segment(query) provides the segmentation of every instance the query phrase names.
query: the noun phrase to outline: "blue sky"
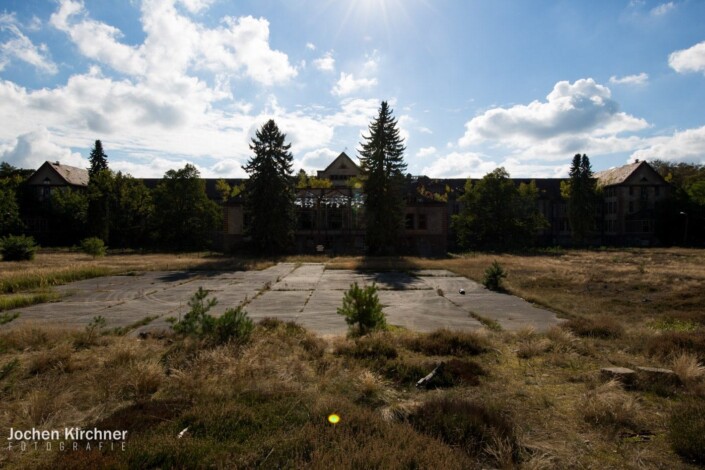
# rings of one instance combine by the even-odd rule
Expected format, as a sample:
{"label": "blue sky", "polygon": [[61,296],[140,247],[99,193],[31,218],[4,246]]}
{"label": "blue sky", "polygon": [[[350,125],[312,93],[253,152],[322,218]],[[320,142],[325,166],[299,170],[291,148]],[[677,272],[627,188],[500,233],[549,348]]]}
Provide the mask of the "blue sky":
{"label": "blue sky", "polygon": [[292,145],[296,168],[322,169],[342,150],[353,156],[382,99],[390,102],[406,141],[409,172],[437,177],[479,177],[502,165],[515,177],[564,177],[574,153],[587,153],[596,172],[639,158],[705,163],[705,2],[694,0],[671,1],[623,0],[566,1],[364,0],[277,1],[175,0],[87,1],[69,0],[0,0],[0,159],[20,167],[35,168],[47,159],[84,167],[94,141],[101,138],[112,168],[140,177],[160,177],[168,170],[194,162],[204,177],[244,177],[241,167],[251,156],[248,141],[265,121],[273,117]]}

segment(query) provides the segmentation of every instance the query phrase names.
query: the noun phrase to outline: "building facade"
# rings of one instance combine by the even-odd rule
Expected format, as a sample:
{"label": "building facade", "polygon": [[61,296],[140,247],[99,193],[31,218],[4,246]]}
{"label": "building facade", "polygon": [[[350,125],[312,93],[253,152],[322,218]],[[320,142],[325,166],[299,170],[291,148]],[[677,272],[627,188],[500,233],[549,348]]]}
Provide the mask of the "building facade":
{"label": "building facade", "polygon": [[[323,170],[317,172],[317,178],[330,181],[329,187],[298,187],[295,201],[298,214],[294,250],[299,253],[363,253],[365,249],[365,235],[364,196],[360,182],[361,168],[343,151]],[[625,245],[640,246],[657,245],[657,206],[669,196],[671,186],[646,162],[634,163],[597,173],[596,180],[602,195],[602,203],[596,211],[596,228],[590,242],[602,245]],[[400,253],[427,256],[441,255],[456,248],[454,235],[451,230],[451,217],[461,211],[461,199],[467,179],[437,179],[407,175],[404,227],[398,246]],[[538,235],[538,243],[545,246],[571,245],[571,235],[566,202],[561,196],[561,183],[566,179],[513,179],[516,184],[535,182],[538,190],[538,207],[548,224]],[[246,229],[247,225],[242,194],[224,201],[216,186],[216,179],[205,179],[207,196],[222,205],[223,225],[214,238],[218,249],[232,250],[247,243]],[[27,180],[38,201],[45,201],[57,187],[85,188],[88,183],[88,170],[46,162]],[[51,230],[44,220],[25,220],[35,230]],[[155,188],[161,179],[142,179],[148,188]],[[243,185],[244,179],[225,179],[232,187]]]}

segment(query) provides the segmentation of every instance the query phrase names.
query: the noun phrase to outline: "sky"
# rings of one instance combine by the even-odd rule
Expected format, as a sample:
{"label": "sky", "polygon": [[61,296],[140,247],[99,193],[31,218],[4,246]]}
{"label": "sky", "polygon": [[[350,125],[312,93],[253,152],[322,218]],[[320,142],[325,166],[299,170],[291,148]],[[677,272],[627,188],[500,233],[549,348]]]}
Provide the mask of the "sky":
{"label": "sky", "polygon": [[22,168],[37,168],[46,160],[84,167],[95,140],[101,139],[111,168],[138,177],[162,177],[166,171],[193,163],[204,177],[246,177],[242,167],[251,158],[250,141],[266,121],[273,118],[291,144],[295,171],[323,169],[343,150],[354,159],[382,100],[390,104],[406,145],[405,158],[410,174],[434,177],[481,177],[501,165],[516,178],[566,177],[573,154],[588,154],[595,172],[641,159],[705,164],[705,1],[594,0],[590,1],[427,0],[0,0],[0,160]]}

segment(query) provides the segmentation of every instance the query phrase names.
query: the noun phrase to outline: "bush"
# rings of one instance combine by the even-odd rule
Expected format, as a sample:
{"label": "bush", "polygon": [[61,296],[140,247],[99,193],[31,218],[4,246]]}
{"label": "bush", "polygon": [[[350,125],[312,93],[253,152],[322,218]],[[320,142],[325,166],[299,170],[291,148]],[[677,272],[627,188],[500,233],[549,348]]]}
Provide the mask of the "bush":
{"label": "bush", "polygon": [[441,329],[431,333],[420,335],[407,341],[407,347],[411,350],[429,355],[443,356],[448,355],[462,356],[465,355],[477,355],[485,352],[490,348],[487,340],[473,333],[457,332],[452,332],[446,329]]}
{"label": "bush", "polygon": [[698,361],[705,362],[705,335],[698,332],[668,332],[651,337],[646,343],[646,347],[647,351],[650,355],[664,358],[684,353],[689,353],[697,357]]}
{"label": "bush", "polygon": [[38,247],[32,237],[28,237],[23,235],[19,236],[11,235],[0,239],[0,250],[2,253],[3,261],[15,261],[32,260],[34,257]]}
{"label": "bush", "polygon": [[352,345],[345,345],[337,349],[337,353],[359,359],[393,359],[397,357],[398,353],[394,345],[387,334],[381,335],[372,335],[355,340]]}
{"label": "bush", "polygon": [[684,458],[696,463],[705,464],[705,402],[698,400],[693,400],[682,403],[674,409],[670,420],[668,437],[674,451]]}
{"label": "bush", "polygon": [[244,343],[248,342],[254,327],[253,323],[241,306],[234,309],[227,309],[222,316],[215,320],[215,328],[213,333],[213,337],[216,343],[224,343],[233,340],[239,343]]}
{"label": "bush", "polygon": [[409,416],[409,420],[414,428],[420,432],[437,438],[451,446],[457,446],[470,455],[478,455],[486,452],[498,441],[509,443],[510,453],[510,460],[517,462],[519,455],[519,447],[514,425],[509,417],[503,412],[497,408],[480,402],[474,402],[461,399],[445,397],[426,402],[415,412]]}
{"label": "bush", "polygon": [[486,269],[482,282],[485,287],[490,290],[495,291],[499,291],[503,290],[502,284],[502,280],[507,277],[507,273],[496,260],[495,260],[490,267]]}
{"label": "bush", "polygon": [[95,258],[104,256],[106,253],[106,247],[104,244],[103,240],[97,237],[91,237],[85,239],[81,241],[81,248],[83,252],[92,256]]}
{"label": "bush", "polygon": [[593,337],[605,339],[619,338],[624,335],[624,327],[616,320],[610,317],[602,316],[593,319],[581,317],[572,319],[562,325],[572,331],[576,335],[584,337]]}
{"label": "bush", "polygon": [[349,290],[344,294],[342,307],[337,309],[337,313],[346,317],[346,321],[355,333],[362,335],[374,330],[382,330],[386,329],[386,323],[384,314],[377,293],[377,288],[375,284],[360,288],[356,282],[351,285]]}
{"label": "bush", "polygon": [[221,317],[215,318],[207,312],[218,303],[216,298],[207,299],[209,292],[200,287],[188,303],[191,310],[187,312],[183,319],[178,321],[173,318],[167,319],[176,333],[210,341],[216,344],[221,344],[233,340],[244,345],[249,340],[255,325],[240,305],[234,309],[227,309]]}

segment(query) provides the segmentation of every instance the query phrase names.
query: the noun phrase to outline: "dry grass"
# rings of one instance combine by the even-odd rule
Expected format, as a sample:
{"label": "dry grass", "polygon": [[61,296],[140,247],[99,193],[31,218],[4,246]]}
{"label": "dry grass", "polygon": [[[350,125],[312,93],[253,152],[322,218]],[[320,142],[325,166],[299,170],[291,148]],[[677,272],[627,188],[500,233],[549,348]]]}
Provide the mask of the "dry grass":
{"label": "dry grass", "polygon": [[[249,345],[208,348],[195,341],[139,339],[110,335],[82,349],[73,348],[77,333],[26,325],[0,334],[0,390],[3,400],[0,428],[75,425],[131,430],[126,453],[0,453],[0,466],[11,468],[174,468],[208,467],[269,468],[693,468],[690,463],[702,457],[702,351],[705,257],[701,251],[678,249],[633,250],[571,251],[526,255],[480,254],[439,260],[414,258],[320,258],[331,268],[362,269],[449,269],[478,281],[494,258],[510,272],[505,285],[512,292],[591,326],[614,322],[622,334],[585,335],[571,328],[557,327],[546,332],[524,331],[464,335],[446,331],[428,335],[394,331],[357,339],[321,339],[294,324],[268,319],[257,326]],[[634,367],[644,365],[673,368],[686,385],[665,396],[640,389],[625,391],[617,383],[599,383],[599,368],[611,365]],[[425,390],[413,387],[417,380],[430,372],[440,362],[446,362],[448,375]],[[479,411],[474,425],[459,411],[469,406]],[[341,416],[341,423],[333,427],[325,419],[333,411]],[[190,431],[182,440],[174,437],[188,425]],[[84,256],[61,252],[58,257]],[[456,444],[459,435],[468,437]]]}

